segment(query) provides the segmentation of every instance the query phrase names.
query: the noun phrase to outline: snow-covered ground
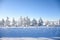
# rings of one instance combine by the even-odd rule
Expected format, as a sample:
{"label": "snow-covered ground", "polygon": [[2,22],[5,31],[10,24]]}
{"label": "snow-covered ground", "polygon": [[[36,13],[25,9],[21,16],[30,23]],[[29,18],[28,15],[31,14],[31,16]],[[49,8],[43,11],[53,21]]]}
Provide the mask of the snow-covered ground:
{"label": "snow-covered ground", "polygon": [[46,38],[42,38],[44,37],[38,38],[32,38],[25,37],[21,38],[0,38],[0,40],[54,40],[56,39]]}
{"label": "snow-covered ground", "polygon": [[[53,37],[53,36],[55,36],[56,33],[56,36],[60,36],[59,32],[60,33],[60,27],[0,27],[0,33],[1,33],[0,35],[2,36],[2,38],[0,38],[0,40],[57,40],[58,39],[60,40],[60,37]],[[45,34],[46,37],[46,33],[47,33],[47,35],[50,34],[49,36],[51,35],[53,38],[45,38],[45,37],[39,37],[37,38],[36,37],[34,38],[34,37],[25,37],[24,36],[19,38],[16,38],[15,36],[24,35],[25,33],[28,34],[29,33],[29,34],[32,34],[37,36],[37,35],[39,36],[40,34],[39,33],[41,33],[42,36],[44,36],[43,34]],[[2,35],[5,35],[6,36],[8,33],[10,37],[12,35],[14,36],[14,38],[7,38],[3,36]],[[43,30],[39,28],[46,28],[46,29],[43,29]],[[23,30],[19,28],[25,28]],[[12,28],[12,29],[8,29],[8,28]],[[17,29],[14,29],[14,28],[17,28]],[[28,28],[30,28],[29,30]],[[30,36],[32,36],[32,35],[30,35]],[[32,33],[35,33],[35,34]],[[45,32],[47,32],[45,33]],[[42,33],[44,33],[42,34]],[[51,28],[51,29],[50,28]],[[31,32],[32,31],[32,32]],[[35,32],[36,31],[36,32]],[[2,32],[2,33],[1,32]],[[49,33],[50,32],[50,33]],[[3,34],[2,34],[3,33]],[[21,33],[21,34],[20,34]],[[2,35],[1,34],[2,34]],[[14,35],[13,34],[14,34]],[[29,35],[28,36],[29,36]]]}
{"label": "snow-covered ground", "polygon": [[58,25],[58,27],[50,26],[49,27],[45,26],[29,26],[25,27],[23,26],[19,26],[17,27],[14,26],[10,27],[0,27],[1,28],[60,28]]}

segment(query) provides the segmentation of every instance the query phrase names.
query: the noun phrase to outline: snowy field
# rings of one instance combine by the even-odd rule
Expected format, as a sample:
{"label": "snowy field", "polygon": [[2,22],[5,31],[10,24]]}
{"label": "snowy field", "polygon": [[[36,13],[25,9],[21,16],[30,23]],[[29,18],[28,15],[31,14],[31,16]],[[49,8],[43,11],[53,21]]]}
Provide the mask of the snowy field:
{"label": "snowy field", "polygon": [[28,27],[20,26],[16,26],[18,27],[13,26],[11,27],[0,27],[1,28],[60,28],[60,26],[55,26],[57,27],[53,26],[26,26]]}
{"label": "snowy field", "polygon": [[0,38],[0,40],[59,40],[60,38],[59,39],[55,38],[46,38],[42,37],[38,38],[31,38],[25,37],[23,38]]}
{"label": "snowy field", "polygon": [[0,40],[60,40],[60,27],[49,27],[43,26],[45,27],[0,27]]}

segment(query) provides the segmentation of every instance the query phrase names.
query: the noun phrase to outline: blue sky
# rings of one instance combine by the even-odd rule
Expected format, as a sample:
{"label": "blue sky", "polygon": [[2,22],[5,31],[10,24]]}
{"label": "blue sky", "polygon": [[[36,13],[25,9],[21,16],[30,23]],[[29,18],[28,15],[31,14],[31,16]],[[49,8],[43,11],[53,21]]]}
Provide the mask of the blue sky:
{"label": "blue sky", "polygon": [[51,20],[55,20],[60,19],[60,0],[0,0],[0,18],[6,18],[7,16],[10,17],[15,17],[16,18],[22,16],[24,17],[27,16],[30,18],[36,18],[37,19],[41,17],[44,19]]}

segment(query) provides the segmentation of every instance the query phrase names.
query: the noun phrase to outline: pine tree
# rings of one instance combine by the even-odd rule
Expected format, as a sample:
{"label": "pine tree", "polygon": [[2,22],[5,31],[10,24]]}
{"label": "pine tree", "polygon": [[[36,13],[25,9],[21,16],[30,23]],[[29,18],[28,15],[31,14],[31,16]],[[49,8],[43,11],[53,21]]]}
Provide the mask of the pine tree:
{"label": "pine tree", "polygon": [[43,21],[41,17],[38,22],[38,26],[42,26],[43,25]]}
{"label": "pine tree", "polygon": [[58,22],[58,23],[60,27],[60,18]]}
{"label": "pine tree", "polygon": [[13,18],[12,22],[12,26],[16,26],[16,22],[14,18]]}
{"label": "pine tree", "polygon": [[23,24],[23,20],[22,16],[21,16],[18,21],[18,26],[22,26]]}
{"label": "pine tree", "polygon": [[3,18],[0,22],[0,26],[3,27],[5,22]]}
{"label": "pine tree", "polygon": [[30,20],[27,15],[26,20],[26,26],[30,26]]}
{"label": "pine tree", "polygon": [[37,23],[36,19],[33,19],[32,22],[32,26],[36,26],[37,24]]}
{"label": "pine tree", "polygon": [[23,26],[26,26],[26,18],[23,18]]}
{"label": "pine tree", "polygon": [[2,21],[2,26],[4,26],[5,22],[3,18]]}
{"label": "pine tree", "polygon": [[6,26],[10,26],[10,24],[9,17],[7,17],[5,24]]}

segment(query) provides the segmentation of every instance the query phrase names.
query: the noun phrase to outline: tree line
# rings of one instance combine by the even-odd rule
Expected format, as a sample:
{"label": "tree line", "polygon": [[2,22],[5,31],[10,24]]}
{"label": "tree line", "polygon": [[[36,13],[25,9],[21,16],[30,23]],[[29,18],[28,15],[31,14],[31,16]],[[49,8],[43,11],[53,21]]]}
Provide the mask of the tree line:
{"label": "tree line", "polygon": [[41,17],[40,18],[38,21],[34,18],[33,19],[31,22],[30,18],[26,17],[22,18],[22,15],[17,22],[17,19],[16,21],[14,17],[11,22],[11,19],[10,21],[8,16],[5,21],[3,18],[0,22],[0,26],[2,27],[7,26],[9,27],[14,26],[18,27],[16,26],[42,26],[43,25],[43,21]]}

